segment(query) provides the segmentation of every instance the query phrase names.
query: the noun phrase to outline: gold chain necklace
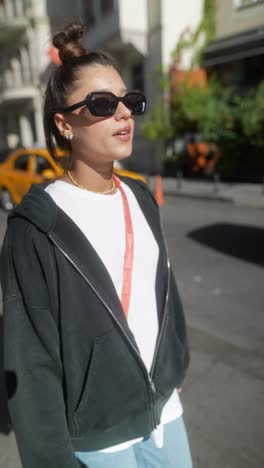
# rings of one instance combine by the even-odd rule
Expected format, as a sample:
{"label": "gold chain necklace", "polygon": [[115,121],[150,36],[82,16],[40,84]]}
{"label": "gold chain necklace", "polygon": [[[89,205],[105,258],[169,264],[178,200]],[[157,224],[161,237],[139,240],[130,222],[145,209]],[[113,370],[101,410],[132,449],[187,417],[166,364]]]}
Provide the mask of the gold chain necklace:
{"label": "gold chain necklace", "polygon": [[70,171],[68,169],[67,174],[71,182],[76,186],[81,189],[98,194],[105,195],[113,193],[116,189],[116,185],[114,180],[112,177],[112,187],[111,189],[104,192],[98,192],[90,190],[83,186],[82,186],[75,181]]}

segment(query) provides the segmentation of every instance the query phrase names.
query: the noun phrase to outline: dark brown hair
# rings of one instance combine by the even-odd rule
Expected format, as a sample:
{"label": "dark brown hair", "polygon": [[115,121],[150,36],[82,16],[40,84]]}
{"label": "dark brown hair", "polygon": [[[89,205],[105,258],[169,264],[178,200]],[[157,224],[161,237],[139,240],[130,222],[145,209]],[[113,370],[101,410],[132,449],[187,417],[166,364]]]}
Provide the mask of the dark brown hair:
{"label": "dark brown hair", "polygon": [[[101,51],[88,52],[81,43],[84,31],[83,23],[77,22],[72,22],[65,27],[62,31],[56,34],[53,38],[52,43],[59,51],[59,56],[62,63],[53,72],[48,82],[44,99],[44,130],[47,149],[54,160],[65,168],[69,166],[69,162],[71,151],[71,143],[61,135],[55,123],[54,116],[56,112],[59,112],[67,106],[67,99],[70,93],[73,89],[81,68],[85,66],[99,65],[115,67],[114,60],[108,53]],[[58,158],[56,151],[56,146],[65,151],[69,154],[69,158]]]}

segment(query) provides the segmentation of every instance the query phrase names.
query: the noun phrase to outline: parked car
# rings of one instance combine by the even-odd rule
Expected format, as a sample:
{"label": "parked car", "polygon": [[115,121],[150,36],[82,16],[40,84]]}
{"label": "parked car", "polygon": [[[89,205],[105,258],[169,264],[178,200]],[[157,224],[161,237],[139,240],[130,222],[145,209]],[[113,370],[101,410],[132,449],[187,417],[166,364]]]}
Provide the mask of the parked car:
{"label": "parked car", "polygon": [[[5,161],[0,164],[0,205],[6,210],[11,210],[16,205],[20,203],[23,197],[28,191],[32,184],[36,184],[57,178],[63,174],[63,169],[58,165],[53,160],[46,149],[17,149],[9,155]],[[142,176],[131,171],[124,170],[121,168],[115,168],[115,172],[117,175],[121,175],[141,180],[146,182],[146,179]],[[65,157],[65,153],[58,153],[60,157]]]}
{"label": "parked car", "polygon": [[5,161],[7,157],[10,153],[10,148],[6,146],[2,146],[1,148],[0,146],[0,163]]}

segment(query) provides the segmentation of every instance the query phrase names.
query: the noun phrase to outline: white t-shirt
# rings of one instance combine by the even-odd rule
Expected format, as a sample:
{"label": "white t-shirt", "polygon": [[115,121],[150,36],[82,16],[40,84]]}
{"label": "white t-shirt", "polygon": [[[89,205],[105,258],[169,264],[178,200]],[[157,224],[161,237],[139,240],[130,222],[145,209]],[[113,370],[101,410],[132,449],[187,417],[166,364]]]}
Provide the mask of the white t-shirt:
{"label": "white t-shirt", "polygon": [[[119,189],[114,195],[102,195],[84,190],[64,181],[55,181],[45,189],[61,209],[74,221],[90,242],[104,264],[110,275],[119,297],[121,298],[123,279],[123,265],[125,249],[125,226],[122,197]],[[130,304],[128,315],[128,324],[134,336],[142,358],[148,370],[150,370],[158,333],[158,323],[155,287],[159,249],[157,243],[133,193],[127,185],[122,182],[122,186],[125,191],[128,200],[134,232],[134,256]],[[182,414],[182,408],[176,388],[171,397],[163,409],[161,419],[161,423],[152,434],[157,446],[162,446],[163,434],[163,429],[162,425],[172,421]],[[102,450],[106,452],[122,450],[141,440],[140,438]]]}

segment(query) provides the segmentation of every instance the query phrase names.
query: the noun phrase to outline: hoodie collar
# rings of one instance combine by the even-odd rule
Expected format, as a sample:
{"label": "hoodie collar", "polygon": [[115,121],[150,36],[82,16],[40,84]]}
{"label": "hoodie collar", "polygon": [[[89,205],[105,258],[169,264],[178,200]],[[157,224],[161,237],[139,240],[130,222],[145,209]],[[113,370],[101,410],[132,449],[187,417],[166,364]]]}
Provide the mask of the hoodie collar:
{"label": "hoodie collar", "polygon": [[35,184],[31,188],[24,197],[21,203],[15,207],[13,211],[11,212],[10,217],[21,217],[26,219],[33,224],[41,231],[48,234],[53,230],[56,223],[57,213],[59,208],[48,193],[44,190],[47,184]]}

